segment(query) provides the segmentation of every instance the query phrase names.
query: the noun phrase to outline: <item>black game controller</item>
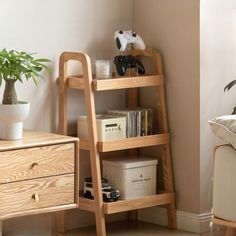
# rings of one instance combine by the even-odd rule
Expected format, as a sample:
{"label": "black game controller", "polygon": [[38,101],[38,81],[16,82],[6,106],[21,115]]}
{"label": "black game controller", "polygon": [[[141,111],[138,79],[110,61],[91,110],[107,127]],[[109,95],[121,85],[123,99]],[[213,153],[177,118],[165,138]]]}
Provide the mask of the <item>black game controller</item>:
{"label": "black game controller", "polygon": [[116,66],[117,73],[121,76],[124,76],[126,72],[127,68],[135,68],[137,69],[139,74],[145,74],[145,69],[141,62],[135,57],[130,55],[124,56],[117,56],[114,58],[114,62]]}

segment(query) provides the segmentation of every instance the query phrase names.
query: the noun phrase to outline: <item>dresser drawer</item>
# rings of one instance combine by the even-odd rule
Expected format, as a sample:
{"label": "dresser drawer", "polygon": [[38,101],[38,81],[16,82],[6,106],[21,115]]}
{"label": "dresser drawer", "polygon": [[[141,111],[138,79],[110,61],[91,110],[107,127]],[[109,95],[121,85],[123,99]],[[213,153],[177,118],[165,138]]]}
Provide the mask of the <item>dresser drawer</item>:
{"label": "dresser drawer", "polygon": [[74,143],[67,143],[65,144],[61,144],[39,147],[23,149],[7,151],[0,152],[0,164],[1,168],[0,175],[0,184],[5,183],[36,178],[56,175],[74,172],[74,168],[75,150]]}
{"label": "dresser drawer", "polygon": [[18,182],[3,184],[0,185],[0,218],[4,218],[8,215],[15,216],[14,215],[19,215],[19,212],[23,213],[34,210],[58,206],[74,203],[75,202],[74,191],[74,174],[68,174],[64,175],[52,177],[38,179],[22,181]]}

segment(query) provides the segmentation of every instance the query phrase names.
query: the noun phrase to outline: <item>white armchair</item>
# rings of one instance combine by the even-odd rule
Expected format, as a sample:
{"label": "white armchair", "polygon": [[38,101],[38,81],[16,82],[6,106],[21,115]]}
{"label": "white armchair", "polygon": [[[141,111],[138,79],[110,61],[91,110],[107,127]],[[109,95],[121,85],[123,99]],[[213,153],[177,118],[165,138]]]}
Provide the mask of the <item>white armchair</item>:
{"label": "white armchair", "polygon": [[228,144],[217,146],[214,153],[214,164],[213,187],[213,223],[216,224],[223,225],[227,227],[226,236],[236,236],[236,115],[230,115],[217,118],[209,122],[212,130],[216,136],[224,140]]}

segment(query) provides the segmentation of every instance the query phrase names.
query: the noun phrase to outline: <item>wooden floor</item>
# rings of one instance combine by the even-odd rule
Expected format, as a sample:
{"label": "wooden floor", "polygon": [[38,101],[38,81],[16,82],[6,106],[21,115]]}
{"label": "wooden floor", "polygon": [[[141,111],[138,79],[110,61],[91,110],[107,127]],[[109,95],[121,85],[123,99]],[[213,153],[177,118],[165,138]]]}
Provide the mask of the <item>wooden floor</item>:
{"label": "wooden floor", "polygon": [[[94,226],[71,231],[65,234],[59,234],[54,232],[54,223],[49,220],[50,217],[47,215],[42,215],[41,218],[33,218],[36,220],[32,220],[29,216],[21,219],[21,221],[12,219],[5,223],[5,229],[4,236],[96,236],[96,230]],[[136,223],[131,221],[120,221],[116,222],[107,224],[107,236],[199,236],[199,234],[192,233],[179,230],[171,230],[165,227],[160,226],[140,221]],[[200,236],[224,236],[224,230],[219,231],[219,230],[212,233],[206,233]],[[38,224],[37,221],[45,222],[44,223],[42,228],[42,224]]]}
{"label": "wooden floor", "polygon": [[[198,236],[199,234],[192,233],[179,230],[171,230],[165,227],[159,226],[152,224],[144,222],[138,222],[138,223],[122,221],[122,222],[111,223],[107,225],[107,236]],[[76,230],[69,232],[63,236],[96,236],[96,232],[95,227],[89,227],[77,230]],[[224,236],[224,232],[223,230],[221,231],[216,231],[213,233],[207,233],[200,235],[203,236]],[[63,235],[57,234],[54,235],[57,236],[61,236]]]}

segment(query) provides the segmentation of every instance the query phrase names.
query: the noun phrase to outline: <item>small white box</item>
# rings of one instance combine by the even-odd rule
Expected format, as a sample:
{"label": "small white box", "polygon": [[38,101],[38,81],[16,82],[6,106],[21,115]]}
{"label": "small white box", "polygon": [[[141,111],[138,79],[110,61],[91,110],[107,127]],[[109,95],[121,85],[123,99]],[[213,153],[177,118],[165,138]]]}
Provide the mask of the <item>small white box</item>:
{"label": "small white box", "polygon": [[157,163],[158,163],[157,159],[152,158],[148,157],[138,156],[131,156],[127,157],[122,157],[110,158],[102,161],[103,165],[103,176],[108,178],[108,180],[112,187],[120,191],[120,199],[129,199],[142,197],[144,196],[156,194],[156,175]]}
{"label": "small white box", "polygon": [[[122,116],[117,116],[105,114],[99,114],[101,115],[96,115],[96,121],[97,131],[98,141],[102,141],[117,140],[126,138],[126,117]],[[88,136],[87,116],[80,116],[77,123],[77,131],[78,137],[83,138],[87,138]]]}
{"label": "small white box", "polygon": [[95,61],[96,73],[96,78],[99,79],[107,79],[112,78],[112,64],[113,64],[111,60],[97,60]]}

